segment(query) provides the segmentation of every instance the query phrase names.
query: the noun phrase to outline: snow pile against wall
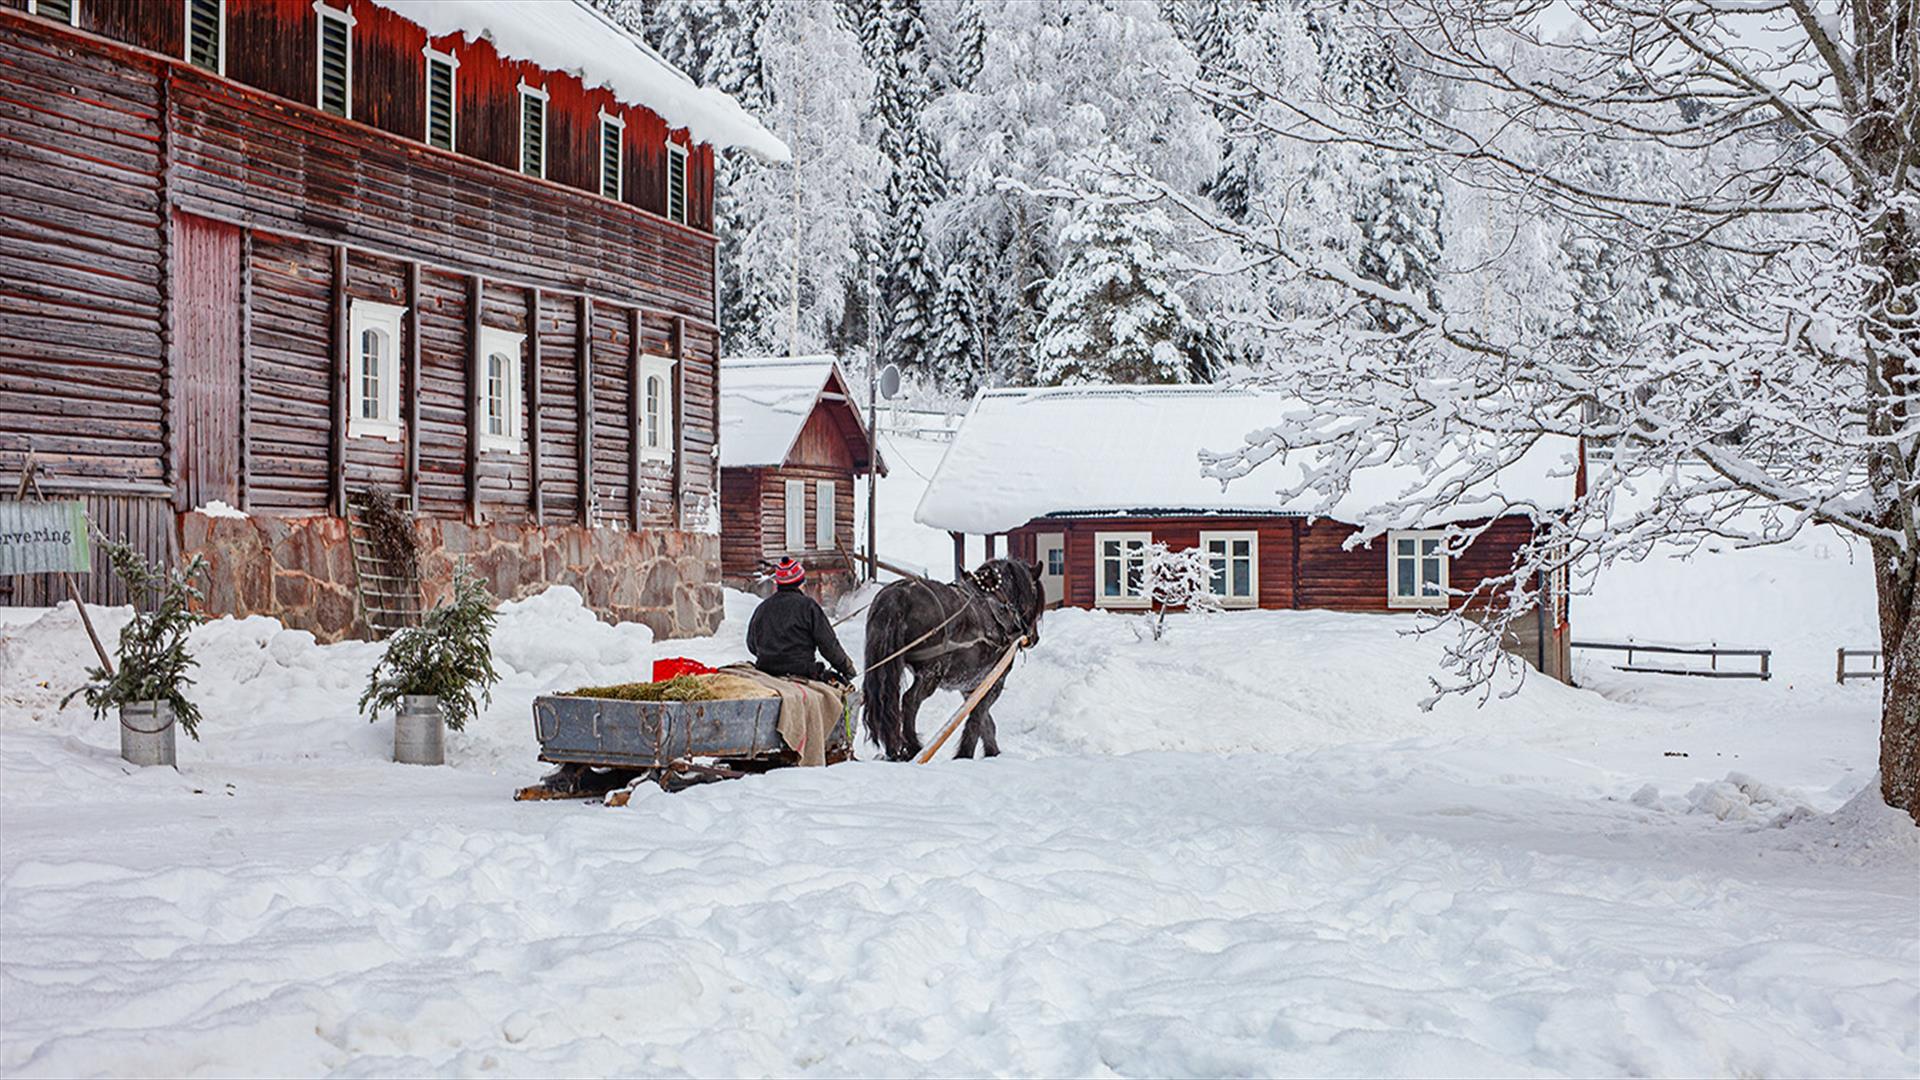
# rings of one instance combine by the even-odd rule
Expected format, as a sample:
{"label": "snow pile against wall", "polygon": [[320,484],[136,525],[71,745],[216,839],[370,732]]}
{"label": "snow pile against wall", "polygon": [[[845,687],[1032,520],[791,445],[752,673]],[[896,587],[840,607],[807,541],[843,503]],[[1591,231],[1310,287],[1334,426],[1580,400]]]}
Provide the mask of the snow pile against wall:
{"label": "snow pile against wall", "polygon": [[[1269,427],[1290,410],[1291,398],[1258,390],[1211,387],[1083,386],[1038,390],[998,390],[981,392],[915,513],[915,520],[933,527],[979,534],[1004,532],[1043,514],[1175,511],[1210,513],[1315,513],[1347,522],[1406,493],[1422,481],[1422,467],[1410,457],[1359,471],[1350,491],[1330,507],[1313,491],[1283,499],[1278,492],[1300,486],[1308,478],[1309,454],[1268,462],[1228,485],[1201,475],[1200,452],[1225,450]],[[1423,520],[1424,525],[1567,506],[1573,498],[1577,443],[1545,438],[1491,481],[1473,485],[1443,521]],[[1447,447],[1451,456],[1467,455],[1471,447]]]}
{"label": "snow pile against wall", "polygon": [[588,86],[610,89],[625,103],[651,109],[675,128],[687,128],[696,140],[723,148],[742,148],[774,163],[789,160],[788,147],[725,93],[698,85],[636,37],[584,4],[566,0],[535,2],[500,2],[496,0],[374,0],[424,27],[433,38],[456,34],[488,38],[504,56],[576,75]]}
{"label": "snow pile against wall", "polygon": [[835,365],[831,356],[760,359],[722,358],[719,370],[718,400],[720,415],[718,427],[722,467],[776,467],[784,463]]}

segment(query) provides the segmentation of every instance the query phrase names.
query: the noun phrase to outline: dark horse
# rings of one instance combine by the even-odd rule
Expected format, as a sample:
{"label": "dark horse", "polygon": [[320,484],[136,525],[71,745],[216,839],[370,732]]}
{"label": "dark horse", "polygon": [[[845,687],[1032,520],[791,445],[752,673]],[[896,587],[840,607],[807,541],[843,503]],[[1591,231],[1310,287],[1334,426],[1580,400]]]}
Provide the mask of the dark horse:
{"label": "dark horse", "polygon": [[[1044,606],[1039,565],[998,558],[951,585],[919,579],[899,580],[884,587],[870,606],[865,647],[864,722],[869,737],[892,760],[911,760],[923,749],[915,727],[919,707],[938,688],[973,692],[1011,644],[1026,636],[1029,645],[1038,643],[1038,622]],[[1000,693],[1004,680],[986,693],[965,724],[957,756],[971,758],[978,742],[990,758],[1000,753],[990,709]],[[913,684],[901,695],[901,673],[906,666],[913,670]],[[904,655],[887,660],[905,647]]]}

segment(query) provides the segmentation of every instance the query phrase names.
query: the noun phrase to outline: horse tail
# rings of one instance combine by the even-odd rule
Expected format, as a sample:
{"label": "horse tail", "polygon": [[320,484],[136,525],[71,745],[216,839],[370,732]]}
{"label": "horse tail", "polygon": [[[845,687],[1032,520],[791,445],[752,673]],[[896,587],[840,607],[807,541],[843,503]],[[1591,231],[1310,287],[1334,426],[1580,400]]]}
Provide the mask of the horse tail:
{"label": "horse tail", "polygon": [[900,745],[902,732],[901,674],[906,665],[905,658],[893,655],[908,642],[905,611],[895,612],[896,605],[889,602],[895,594],[883,591],[874,602],[865,644],[865,668],[863,680],[863,721],[869,740],[893,757]]}

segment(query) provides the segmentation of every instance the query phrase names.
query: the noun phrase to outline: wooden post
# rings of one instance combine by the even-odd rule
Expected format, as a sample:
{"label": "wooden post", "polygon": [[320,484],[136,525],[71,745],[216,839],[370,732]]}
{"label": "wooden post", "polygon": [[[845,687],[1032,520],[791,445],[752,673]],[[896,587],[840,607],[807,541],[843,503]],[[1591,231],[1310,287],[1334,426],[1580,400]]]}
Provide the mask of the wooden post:
{"label": "wooden post", "polygon": [[643,519],[642,476],[643,442],[645,427],[645,409],[642,364],[642,314],[638,307],[630,310],[629,326],[630,340],[629,358],[630,408],[628,429],[631,437],[629,449],[629,501],[630,531],[640,531]]}
{"label": "wooden post", "polygon": [[482,376],[481,336],[484,281],[479,274],[469,276],[467,323],[467,395],[466,499],[468,523],[478,525],[481,521],[480,488],[481,445],[483,426],[482,395],[484,391]]}
{"label": "wooden post", "polygon": [[344,518],[348,516],[346,473],[347,438],[350,390],[348,383],[350,367],[349,299],[347,293],[348,258],[346,247],[336,245],[334,249],[333,280],[333,366],[330,382],[331,429],[329,461],[330,498],[333,515]]}
{"label": "wooden post", "polygon": [[1844,685],[1845,680],[1845,665],[1846,651],[1844,645],[1836,650],[1837,655],[1836,660],[1836,683]]}
{"label": "wooden post", "polygon": [[406,427],[403,469],[403,483],[409,510],[417,512],[419,505],[419,487],[420,427],[419,402],[421,395],[420,296],[421,271],[418,262],[410,262],[407,267],[406,296],[407,311],[404,332],[405,339],[406,373],[402,396]]}
{"label": "wooden post", "polygon": [[541,290],[536,287],[528,289],[527,336],[527,410],[530,500],[533,523],[537,526],[544,525],[542,433],[542,385],[543,379],[541,345]]}
{"label": "wooden post", "polygon": [[991,561],[996,558],[998,546],[998,534],[988,533],[985,537],[985,561]]}
{"label": "wooden post", "polygon": [[239,393],[237,475],[236,479],[239,510],[250,510],[251,480],[250,454],[252,333],[252,299],[251,266],[253,250],[253,235],[251,229],[241,229],[241,241],[239,291]]}
{"label": "wooden post", "polygon": [[577,517],[582,526],[592,525],[592,505],[595,497],[593,471],[593,434],[594,404],[591,351],[592,335],[592,300],[582,293],[577,299],[577,391],[579,496]]}
{"label": "wooden post", "polygon": [[672,318],[671,329],[670,354],[674,361],[669,380],[671,400],[673,454],[670,527],[676,529],[684,528],[685,455],[684,434],[686,428],[684,392],[685,341],[686,319],[677,315]]}
{"label": "wooden post", "polygon": [[956,531],[950,533],[954,546],[954,582],[959,582],[965,571],[965,534]]}

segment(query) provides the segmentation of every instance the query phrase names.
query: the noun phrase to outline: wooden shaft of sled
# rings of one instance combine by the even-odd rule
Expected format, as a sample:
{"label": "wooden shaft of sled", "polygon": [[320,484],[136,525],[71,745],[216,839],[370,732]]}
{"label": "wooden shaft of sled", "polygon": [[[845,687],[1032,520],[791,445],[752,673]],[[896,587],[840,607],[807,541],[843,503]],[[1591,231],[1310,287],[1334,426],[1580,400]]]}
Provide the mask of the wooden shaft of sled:
{"label": "wooden shaft of sled", "polygon": [[1010,646],[981,683],[968,697],[956,713],[942,730],[934,742],[923,750],[915,763],[928,764],[954,733],[967,719],[980,702],[1004,674],[1017,651],[1027,643],[1027,639],[1023,637]]}

